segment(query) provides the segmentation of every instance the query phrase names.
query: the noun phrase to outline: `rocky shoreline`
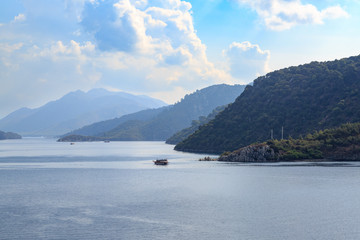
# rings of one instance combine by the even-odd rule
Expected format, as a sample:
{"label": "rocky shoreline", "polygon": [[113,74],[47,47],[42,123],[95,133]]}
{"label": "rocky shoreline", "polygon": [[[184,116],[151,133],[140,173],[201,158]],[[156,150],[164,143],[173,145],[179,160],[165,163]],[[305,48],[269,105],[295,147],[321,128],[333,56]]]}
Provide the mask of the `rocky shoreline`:
{"label": "rocky shoreline", "polygon": [[277,155],[274,150],[269,145],[265,144],[254,144],[256,145],[252,145],[241,148],[240,149],[230,153],[226,153],[221,155],[218,159],[218,161],[235,162],[272,162],[277,161],[279,160]]}
{"label": "rocky shoreline", "polygon": [[230,153],[226,153],[221,155],[216,161],[229,162],[250,162],[254,163],[259,162],[257,163],[276,162],[324,162],[347,161],[360,161],[360,153],[352,154],[347,152],[337,153],[335,152],[325,153],[323,158],[312,159],[306,158],[308,159],[283,159],[281,153],[277,152],[270,146],[264,143],[260,144],[256,144],[244,147],[240,149]]}

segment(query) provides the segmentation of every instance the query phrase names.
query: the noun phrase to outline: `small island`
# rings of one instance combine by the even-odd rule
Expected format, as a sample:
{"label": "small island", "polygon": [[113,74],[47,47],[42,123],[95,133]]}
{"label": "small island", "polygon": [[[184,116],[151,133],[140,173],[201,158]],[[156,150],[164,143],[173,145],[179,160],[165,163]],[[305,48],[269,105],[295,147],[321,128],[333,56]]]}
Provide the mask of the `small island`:
{"label": "small island", "polygon": [[0,140],[15,139],[21,139],[22,137],[21,135],[17,134],[18,133],[8,132],[0,131]]}
{"label": "small island", "polygon": [[360,123],[348,123],[336,128],[317,131],[316,132],[297,139],[292,138],[280,140],[270,140],[263,143],[253,144],[239,149],[233,152],[225,152],[219,157],[218,161],[237,162],[268,162],[291,161],[360,161]]}
{"label": "small island", "polygon": [[108,140],[100,137],[89,136],[77,135],[69,135],[64,137],[63,137],[57,140],[57,142],[90,142],[99,141],[103,141]]}

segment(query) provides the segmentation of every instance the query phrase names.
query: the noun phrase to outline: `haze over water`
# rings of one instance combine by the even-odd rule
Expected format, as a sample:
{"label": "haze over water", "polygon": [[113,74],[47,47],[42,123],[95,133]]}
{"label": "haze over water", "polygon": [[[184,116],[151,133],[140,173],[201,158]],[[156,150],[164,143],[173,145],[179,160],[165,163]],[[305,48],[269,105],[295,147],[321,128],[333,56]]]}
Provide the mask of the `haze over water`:
{"label": "haze over water", "polygon": [[[313,163],[237,164],[214,162],[202,162],[196,161],[204,155],[189,154],[173,151],[173,146],[158,142],[117,142],[105,143],[101,142],[68,144],[70,143],[58,143],[53,139],[22,139],[24,140],[0,141],[0,239],[260,239],[360,239],[360,193],[358,189],[360,182],[360,163],[354,163]],[[155,166],[151,161],[157,158],[168,158],[171,163],[167,166]]]}

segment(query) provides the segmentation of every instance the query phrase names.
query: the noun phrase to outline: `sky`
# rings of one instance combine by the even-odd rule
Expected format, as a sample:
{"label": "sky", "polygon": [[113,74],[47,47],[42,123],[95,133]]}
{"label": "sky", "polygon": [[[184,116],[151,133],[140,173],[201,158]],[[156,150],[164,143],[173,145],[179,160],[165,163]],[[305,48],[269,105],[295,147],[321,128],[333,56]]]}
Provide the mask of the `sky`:
{"label": "sky", "polygon": [[151,96],[162,100],[170,104],[177,102],[186,94],[211,85],[223,83],[230,84],[248,84],[257,77],[278,69],[308,63],[312,61],[328,61],[360,54],[360,0],[315,0],[116,0],[13,0],[0,2],[0,118],[22,107],[34,108],[61,97],[71,91],[79,90],[87,91],[93,88],[103,88],[113,91],[120,91]]}

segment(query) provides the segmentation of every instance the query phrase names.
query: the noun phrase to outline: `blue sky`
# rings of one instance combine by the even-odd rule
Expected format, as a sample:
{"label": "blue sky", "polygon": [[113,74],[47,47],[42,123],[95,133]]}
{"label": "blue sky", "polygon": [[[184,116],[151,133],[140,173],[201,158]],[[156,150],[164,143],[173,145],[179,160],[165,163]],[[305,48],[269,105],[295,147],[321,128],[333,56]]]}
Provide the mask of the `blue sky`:
{"label": "blue sky", "polygon": [[337,1],[333,0],[206,0],[55,0],[13,0],[0,2],[0,118],[21,107],[36,107],[58,98],[70,91],[91,89],[101,87],[116,91],[124,91],[137,94],[144,94],[158,98],[173,104],[186,94],[198,89],[218,83],[245,84],[270,71],[314,61],[327,61],[360,54],[360,0]]}

